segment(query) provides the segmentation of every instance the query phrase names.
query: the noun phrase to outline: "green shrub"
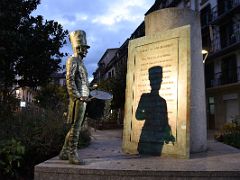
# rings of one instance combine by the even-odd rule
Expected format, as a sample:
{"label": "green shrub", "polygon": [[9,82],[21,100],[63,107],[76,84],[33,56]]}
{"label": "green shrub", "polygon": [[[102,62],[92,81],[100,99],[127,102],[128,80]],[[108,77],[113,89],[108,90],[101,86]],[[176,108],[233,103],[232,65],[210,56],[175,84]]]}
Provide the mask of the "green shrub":
{"label": "green shrub", "polygon": [[20,141],[14,140],[16,139],[12,139],[10,140],[4,140],[0,142],[0,170],[2,175],[8,176],[13,178],[18,176],[17,170],[19,169],[22,164],[23,157],[25,153],[25,148]]}
{"label": "green shrub", "polygon": [[216,134],[215,135],[215,139],[219,141],[232,146],[238,148],[240,148],[240,116],[236,116],[232,121],[233,122],[225,124],[221,130]]}
{"label": "green shrub", "polygon": [[64,121],[63,112],[61,109],[53,111],[51,110],[46,110],[35,107],[30,109],[24,109],[21,111],[13,113],[9,118],[6,115],[4,119],[0,119],[0,139],[4,139],[13,138],[17,140],[22,142],[25,147],[25,155],[23,160],[23,164],[20,174],[29,177],[33,177],[33,170],[35,165],[57,155],[60,151],[68,128],[64,125]]}
{"label": "green shrub", "polygon": [[26,148],[26,155],[24,159],[25,161],[25,167],[24,172],[33,172],[33,167],[37,164],[55,156],[59,153],[61,149],[64,142],[65,135],[67,131],[67,128],[64,123],[63,111],[59,110],[51,111],[53,110],[37,109],[32,109],[19,113],[15,120],[15,128],[13,129],[18,129],[15,135],[18,139],[22,141]]}
{"label": "green shrub", "polygon": [[[18,142],[20,141],[25,148],[25,153],[23,157],[21,167],[16,168],[14,161],[14,173],[18,174],[25,179],[32,179],[35,165],[55,156],[59,153],[61,149],[64,142],[65,136],[69,128],[69,126],[64,123],[66,117],[63,115],[66,107],[63,108],[59,107],[53,110],[51,109],[44,109],[36,106],[32,105],[30,107],[20,110],[12,111],[8,111],[0,112],[5,115],[0,117],[0,139],[9,139],[14,138]],[[90,134],[86,125],[85,124],[85,129],[81,134],[80,143],[79,141],[80,146],[85,146],[89,144],[90,140]],[[7,179],[6,177],[2,178],[0,172],[0,179]],[[2,156],[0,158],[2,161]],[[8,174],[9,178],[11,176]]]}

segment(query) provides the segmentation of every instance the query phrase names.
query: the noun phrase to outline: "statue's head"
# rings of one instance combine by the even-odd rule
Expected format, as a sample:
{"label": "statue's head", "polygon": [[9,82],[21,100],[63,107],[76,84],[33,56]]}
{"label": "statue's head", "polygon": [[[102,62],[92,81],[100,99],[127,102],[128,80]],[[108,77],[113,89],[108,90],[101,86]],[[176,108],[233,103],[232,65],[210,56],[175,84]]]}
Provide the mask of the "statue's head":
{"label": "statue's head", "polygon": [[79,55],[83,57],[85,57],[88,51],[86,50],[91,47],[88,45],[87,44],[86,35],[85,31],[81,30],[77,30],[75,31],[74,31],[69,34],[69,38],[73,48],[74,54]]}
{"label": "statue's head", "polygon": [[149,77],[150,85],[152,90],[159,90],[161,87],[162,79],[163,75],[162,68],[161,66],[153,66],[155,67],[151,67],[148,71],[149,71]]}

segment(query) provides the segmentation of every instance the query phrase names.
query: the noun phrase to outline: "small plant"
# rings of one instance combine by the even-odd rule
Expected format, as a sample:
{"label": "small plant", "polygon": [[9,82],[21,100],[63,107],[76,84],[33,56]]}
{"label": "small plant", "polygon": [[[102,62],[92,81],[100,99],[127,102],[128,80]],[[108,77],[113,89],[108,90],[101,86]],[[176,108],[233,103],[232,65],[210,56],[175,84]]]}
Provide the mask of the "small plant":
{"label": "small plant", "polygon": [[21,142],[16,140],[12,138],[11,140],[7,140],[3,141],[0,142],[0,170],[3,175],[6,175],[12,177],[16,177],[17,175],[17,168],[18,170],[21,166],[21,163],[23,159],[23,157],[25,153],[25,148],[21,143]]}
{"label": "small plant", "polygon": [[232,121],[231,123],[226,123],[220,131],[216,134],[215,135],[215,139],[226,144],[233,146],[233,147],[240,148],[240,116],[236,116]]}

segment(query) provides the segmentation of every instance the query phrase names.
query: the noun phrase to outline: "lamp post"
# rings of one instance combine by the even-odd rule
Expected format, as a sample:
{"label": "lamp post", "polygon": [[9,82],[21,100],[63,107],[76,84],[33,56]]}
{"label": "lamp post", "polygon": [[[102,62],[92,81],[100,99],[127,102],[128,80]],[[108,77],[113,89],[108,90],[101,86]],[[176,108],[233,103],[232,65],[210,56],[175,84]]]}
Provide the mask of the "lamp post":
{"label": "lamp post", "polygon": [[202,52],[202,53],[204,56],[203,62],[204,64],[207,58],[209,53],[208,52],[208,51],[203,49]]}
{"label": "lamp post", "polygon": [[20,98],[20,90],[18,88],[16,91],[16,96],[19,100]]}
{"label": "lamp post", "polygon": [[[203,60],[203,64],[204,78],[204,84],[205,88],[204,86],[205,92],[205,93],[206,107],[208,106],[208,103],[207,103],[206,103],[207,101],[208,102],[207,97],[206,86],[206,81],[205,66],[205,62],[208,56],[209,52],[207,50],[203,49],[202,48],[202,53],[204,57]],[[206,124],[208,124],[208,113],[207,108],[206,110],[207,114],[206,112]]]}

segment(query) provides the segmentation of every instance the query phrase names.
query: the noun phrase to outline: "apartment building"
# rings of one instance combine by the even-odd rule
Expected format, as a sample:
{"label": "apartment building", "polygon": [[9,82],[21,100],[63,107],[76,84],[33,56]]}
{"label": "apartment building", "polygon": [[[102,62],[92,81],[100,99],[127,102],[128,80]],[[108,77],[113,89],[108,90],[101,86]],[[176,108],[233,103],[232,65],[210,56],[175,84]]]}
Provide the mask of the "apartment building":
{"label": "apartment building", "polygon": [[98,67],[94,73],[93,74],[93,81],[91,82],[92,84],[97,83],[98,83],[103,80],[105,80],[114,76],[116,71],[115,67],[111,65],[112,61],[115,56],[118,49],[119,48],[110,48],[105,51],[101,58],[98,62]]}
{"label": "apartment building", "polygon": [[203,49],[206,49],[209,53],[205,65],[205,77],[207,101],[208,123],[208,128],[213,129],[219,129],[227,122],[231,122],[235,117],[239,115],[240,109],[240,72],[240,0],[202,0],[200,4],[201,19],[202,31]]}

